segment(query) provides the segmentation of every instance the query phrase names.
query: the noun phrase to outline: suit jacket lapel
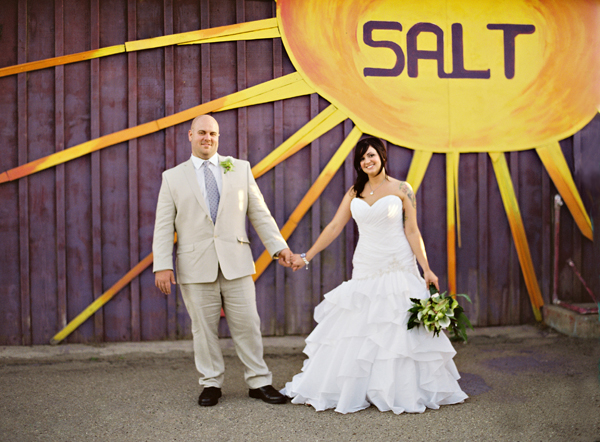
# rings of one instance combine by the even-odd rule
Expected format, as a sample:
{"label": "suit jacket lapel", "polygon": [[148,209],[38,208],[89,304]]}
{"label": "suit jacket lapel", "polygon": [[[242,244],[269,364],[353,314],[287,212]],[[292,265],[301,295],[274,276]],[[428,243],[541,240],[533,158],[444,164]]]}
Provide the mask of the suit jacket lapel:
{"label": "suit jacket lapel", "polygon": [[191,159],[184,163],[184,174],[189,184],[189,188],[191,189],[195,196],[199,204],[204,211],[210,216],[210,211],[206,204],[206,202],[199,185],[194,166]]}
{"label": "suit jacket lapel", "polygon": [[221,175],[222,189],[221,188],[220,201],[217,214],[217,217],[221,211],[224,204],[224,198],[227,194],[231,186],[231,175],[224,173],[224,168],[220,166],[221,162],[225,161],[226,157],[219,155],[218,154],[219,171]]}

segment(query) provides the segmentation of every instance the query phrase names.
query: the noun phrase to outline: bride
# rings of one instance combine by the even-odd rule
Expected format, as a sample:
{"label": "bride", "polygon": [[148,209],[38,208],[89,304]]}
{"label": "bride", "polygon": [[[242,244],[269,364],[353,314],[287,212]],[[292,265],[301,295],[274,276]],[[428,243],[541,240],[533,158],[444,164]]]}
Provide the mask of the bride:
{"label": "bride", "polygon": [[[302,369],[281,391],[296,404],[309,404],[319,411],[332,408],[341,413],[357,412],[374,404],[380,411],[407,412],[423,412],[427,408],[437,409],[441,405],[463,402],[468,397],[460,388],[457,381],[460,377],[452,359],[456,352],[445,334],[435,337],[423,327],[406,330],[411,304],[409,298],[428,298],[430,282],[438,288],[438,278],[429,267],[422,238],[417,223],[415,196],[409,183],[390,178],[386,173],[387,154],[383,142],[374,137],[361,140],[355,148],[354,163],[358,178],[345,195],[333,219],[306,253],[293,256],[292,266],[295,271],[309,264],[313,257],[328,246],[340,233],[351,217],[357,222],[360,236],[353,256],[353,277],[325,295],[324,299],[315,309],[314,317],[318,324],[307,338],[304,352],[307,356]],[[418,273],[417,260],[423,271],[423,277]]]}

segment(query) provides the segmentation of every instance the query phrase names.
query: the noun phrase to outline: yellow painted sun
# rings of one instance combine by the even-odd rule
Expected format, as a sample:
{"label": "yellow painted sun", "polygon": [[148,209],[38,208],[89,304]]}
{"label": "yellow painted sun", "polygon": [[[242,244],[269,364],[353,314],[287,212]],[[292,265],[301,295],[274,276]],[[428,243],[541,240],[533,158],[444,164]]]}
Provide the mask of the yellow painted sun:
{"label": "yellow painted sun", "polygon": [[[149,39],[0,69],[0,77],[120,53],[179,44],[196,44],[281,37],[296,72],[160,119],[94,139],[0,174],[0,183],[14,180],[103,148],[189,121],[198,115],[317,93],[332,104],[252,168],[257,178],[349,117],[355,126],[281,229],[286,240],[329,182],[364,132],[414,150],[407,180],[418,190],[433,153],[446,154],[447,186],[448,283],[452,294],[456,288],[455,233],[457,229],[458,164],[461,152],[488,152],[493,164],[535,316],[540,321],[543,303],[504,152],[535,149],[583,234],[592,240],[592,227],[558,142],[578,131],[594,117],[600,106],[600,0],[406,0],[400,4],[393,0],[278,0],[276,18]],[[54,344],[63,339],[153,262],[149,255],[51,339]],[[257,279],[271,261],[266,251],[257,261]]]}

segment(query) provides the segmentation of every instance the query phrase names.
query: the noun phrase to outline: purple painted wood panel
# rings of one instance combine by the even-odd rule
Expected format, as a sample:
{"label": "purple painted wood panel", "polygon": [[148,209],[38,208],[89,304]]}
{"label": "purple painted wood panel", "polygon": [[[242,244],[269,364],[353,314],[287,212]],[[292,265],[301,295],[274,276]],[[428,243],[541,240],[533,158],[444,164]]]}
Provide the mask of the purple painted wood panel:
{"label": "purple painted wood panel", "polygon": [[[479,247],[478,240],[478,212],[476,206],[473,202],[473,195],[477,195],[478,185],[478,154],[461,154],[459,162],[459,202],[461,243],[459,248],[458,235],[456,245],[457,283],[457,293],[468,293],[474,303],[462,303],[469,318],[477,318],[478,288],[478,251]],[[436,218],[435,209],[430,208],[428,214],[421,213],[425,220]]]}
{"label": "purple painted wood panel", "polygon": [[[187,123],[105,149],[11,183],[0,184],[0,258],[1,274],[0,345],[43,344],[151,251],[155,207],[162,171],[190,158]],[[177,46],[117,55],[0,79],[0,115],[1,171],[97,137],[162,117],[296,71],[278,38],[264,40]],[[275,2],[239,0],[103,0],[45,0],[37,2],[4,1],[0,67],[124,43],[128,41],[274,17]],[[475,325],[500,325],[533,322],[533,314],[489,155],[461,154],[459,188],[463,247],[457,249],[457,291],[470,294],[474,304],[464,306]],[[257,282],[257,301],[264,335],[306,334],[313,328],[312,311],[324,294],[351,276],[351,261],[357,238],[357,227],[350,221],[343,234],[312,262],[310,271],[291,272],[272,263]],[[68,338],[68,342],[147,340],[190,338],[190,322],[179,294],[166,298],[156,290],[151,269],[146,270]],[[253,166],[330,104],[317,94],[214,114],[221,126],[220,153],[248,159]],[[556,190],[534,150],[507,154],[534,265],[544,299],[550,301],[553,272],[553,200]],[[279,225],[283,225],[354,125],[349,119],[258,179],[267,203]],[[434,154],[417,196],[418,218],[432,268],[439,275],[442,287],[447,287],[445,154]],[[590,298],[565,260],[572,258],[589,286],[600,297],[600,244],[583,238],[566,207],[561,210],[558,293],[560,298],[583,303]],[[586,207],[595,225],[599,225],[600,119],[599,115],[579,133],[560,143]],[[295,252],[306,251],[331,219],[354,178],[352,153],[288,241]],[[411,150],[389,144],[389,174],[405,180],[412,156]],[[253,253],[257,259],[265,248],[250,227]],[[225,337],[229,332],[224,319],[219,332]]]}
{"label": "purple painted wood panel", "polygon": [[[577,263],[579,270],[582,274],[587,284],[594,294],[596,299],[600,301],[600,272],[598,266],[600,254],[600,115],[596,115],[592,122],[581,131],[581,169],[577,177],[581,183],[579,188],[583,202],[591,217],[595,228],[593,242],[583,238],[583,248],[581,263]],[[574,284],[572,292],[579,295],[579,299],[585,302],[590,302],[591,298],[578,280]]]}
{"label": "purple painted wood panel", "polygon": [[[158,132],[138,139],[138,152],[139,174],[137,181],[140,205],[138,209],[140,217],[139,241],[143,246],[145,253],[138,255],[139,260],[151,252],[156,197],[164,165],[155,160],[164,156],[165,148],[165,132]],[[155,120],[165,115],[165,81],[164,48],[139,52],[137,60],[138,116],[138,124]],[[153,286],[153,276],[150,269],[144,273],[144,279],[150,286],[151,290],[141,290],[140,309],[144,314],[141,323],[141,340],[154,340],[163,339],[167,330],[168,299]],[[156,36],[156,30],[162,31],[164,25],[163,4],[162,0],[156,0],[144,3],[144,7],[137,10],[137,19],[138,39]]]}
{"label": "purple painted wood panel", "polygon": [[[128,143],[122,143],[100,151],[100,170],[101,186],[100,193],[101,207],[100,211],[102,243],[102,292],[106,291],[123,276],[123,268],[129,268],[129,200],[126,190],[128,186]],[[115,132],[127,128],[128,123],[127,84],[127,55],[119,54],[100,60],[100,87],[99,126],[101,135]],[[126,287],[122,292],[103,307],[104,321],[104,339],[109,342],[131,340],[131,325],[130,321],[131,307],[129,300],[130,288]],[[127,19],[127,1],[112,0],[108,2],[100,2],[100,46],[104,47],[121,43],[127,39],[126,25]]]}
{"label": "purple painted wood panel", "polygon": [[488,227],[488,248],[487,252],[488,262],[488,298],[487,325],[501,325],[506,317],[506,323],[510,324],[507,300],[509,295],[510,285],[509,275],[511,254],[514,247],[507,217],[506,217],[500,193],[491,162],[488,156],[487,160],[488,168],[487,199],[488,203],[485,223]]}
{"label": "purple painted wood panel", "polygon": [[[540,159],[535,151],[525,151],[518,154],[520,177],[520,193],[519,204],[532,259],[534,263],[534,269],[539,282],[541,281],[543,257],[542,253],[543,231],[540,227],[540,217],[543,211],[542,178],[545,172]],[[517,323],[530,322],[535,320],[523,278],[519,276],[520,290],[518,300],[520,307]]]}
{"label": "purple painted wood panel", "polygon": [[420,229],[426,249],[429,263],[431,268],[438,277],[440,288],[446,291],[447,283],[446,271],[447,267],[446,210],[446,162],[445,155],[438,154],[432,157],[423,182],[418,192],[422,198],[417,207],[417,215],[421,222]]}
{"label": "purple painted wood panel", "polygon": [[[128,141],[128,183],[129,205],[129,258],[130,266],[135,266],[140,259],[139,240],[138,234],[139,228],[139,219],[138,212],[139,208],[138,171],[138,139]],[[137,65],[138,61],[137,52],[127,54],[128,62],[128,127],[135,127],[138,123],[138,86]],[[140,278],[134,278],[130,284],[131,326],[131,341],[140,341],[142,333],[140,323]],[[138,31],[137,20],[137,4],[129,1],[127,16],[128,20],[127,31],[128,40],[136,40]]]}
{"label": "purple painted wood panel", "polygon": [[[46,337],[57,328],[56,318],[57,300],[56,243],[55,170],[46,170],[29,179],[28,199],[29,207],[29,255],[31,269],[35,269],[29,276],[31,296],[32,344],[47,343]],[[38,159],[54,152],[55,123],[54,112],[54,72],[50,70],[42,70],[28,74],[28,159]],[[44,1],[28,5],[28,40],[27,44],[29,60],[38,60],[54,56],[54,24],[52,19],[54,15],[53,1]]]}
{"label": "purple painted wood panel", "polygon": [[[17,345],[22,343],[21,320],[21,290],[20,277],[21,273],[19,223],[19,183],[8,183],[0,187],[0,247],[0,265],[3,270],[0,274],[0,285],[3,289],[2,293],[3,305],[0,311],[0,345]],[[19,108],[18,93],[19,85],[17,76],[0,78],[0,144],[4,146],[0,160],[0,169],[5,170],[19,165],[19,156],[17,148],[19,144]],[[3,22],[2,45],[3,49],[0,53],[0,66],[16,64],[19,59],[17,53],[19,33],[18,24],[18,9],[16,0],[3,3]]]}
{"label": "purple painted wood panel", "polygon": [[[55,167],[56,173],[56,255],[57,289],[57,327],[65,327],[67,323],[66,265],[66,248],[65,181],[65,164]],[[65,98],[64,77],[64,66],[55,68],[55,151],[64,151],[65,132],[64,107]],[[64,5],[62,0],[56,0],[54,14],[55,32],[54,34],[55,56],[64,55]]]}
{"label": "purple painted wood panel", "polygon": [[[90,172],[92,187],[91,193],[92,215],[92,257],[93,279],[93,298],[98,298],[103,292],[102,271],[102,247],[101,186],[100,163],[101,151],[91,153],[91,168]],[[101,135],[100,128],[100,59],[95,59],[90,61],[91,75],[90,97],[91,99],[90,110],[91,139],[97,138]],[[100,49],[100,13],[99,0],[91,0],[90,5],[90,25],[91,49]],[[103,342],[104,328],[104,309],[100,309],[93,315],[94,331],[94,340]]]}

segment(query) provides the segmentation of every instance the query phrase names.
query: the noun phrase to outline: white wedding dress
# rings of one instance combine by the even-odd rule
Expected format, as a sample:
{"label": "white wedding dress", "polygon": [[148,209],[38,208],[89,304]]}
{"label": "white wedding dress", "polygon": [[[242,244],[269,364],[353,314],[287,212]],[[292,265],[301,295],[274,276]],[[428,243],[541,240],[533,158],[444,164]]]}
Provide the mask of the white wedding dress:
{"label": "white wedding dress", "polygon": [[357,412],[374,404],[380,411],[407,412],[423,412],[427,408],[437,409],[440,405],[460,403],[468,397],[461,389],[457,381],[460,377],[452,358],[456,353],[448,338],[442,333],[436,338],[422,326],[407,331],[408,310],[411,306],[410,298],[427,298],[429,293],[418,270],[415,257],[405,236],[403,225],[402,200],[392,194],[378,200],[370,207],[363,199],[354,198],[351,203],[351,211],[359,229],[359,240],[354,254],[352,278],[325,295],[325,299],[315,308],[314,317],[318,324],[307,338],[304,352],[308,356],[301,371],[280,392],[292,398],[293,404],[309,404],[319,411],[332,408],[341,413]]}

